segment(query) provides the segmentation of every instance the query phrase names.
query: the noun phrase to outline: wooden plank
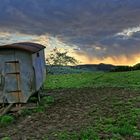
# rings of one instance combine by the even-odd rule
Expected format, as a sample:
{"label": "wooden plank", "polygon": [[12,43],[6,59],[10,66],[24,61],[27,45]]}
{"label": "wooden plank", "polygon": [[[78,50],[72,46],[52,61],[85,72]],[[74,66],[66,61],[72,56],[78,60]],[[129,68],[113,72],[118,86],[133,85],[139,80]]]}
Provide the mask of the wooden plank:
{"label": "wooden plank", "polygon": [[2,116],[9,112],[14,104],[15,103],[12,103],[8,105],[3,111],[0,115],[1,116]]}

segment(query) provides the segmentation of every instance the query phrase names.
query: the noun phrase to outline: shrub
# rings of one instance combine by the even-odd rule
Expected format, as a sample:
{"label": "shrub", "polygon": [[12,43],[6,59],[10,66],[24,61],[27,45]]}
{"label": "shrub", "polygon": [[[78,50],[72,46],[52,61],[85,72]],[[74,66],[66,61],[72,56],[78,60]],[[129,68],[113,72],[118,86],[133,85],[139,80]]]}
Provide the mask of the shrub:
{"label": "shrub", "polygon": [[14,117],[9,115],[3,115],[5,116],[1,116],[0,119],[0,125],[2,126],[6,126],[14,122]]}
{"label": "shrub", "polygon": [[54,98],[51,96],[46,96],[45,98],[44,96],[41,102],[42,105],[50,105],[54,103]]}
{"label": "shrub", "polygon": [[4,137],[0,140],[11,140],[11,138],[9,137]]}

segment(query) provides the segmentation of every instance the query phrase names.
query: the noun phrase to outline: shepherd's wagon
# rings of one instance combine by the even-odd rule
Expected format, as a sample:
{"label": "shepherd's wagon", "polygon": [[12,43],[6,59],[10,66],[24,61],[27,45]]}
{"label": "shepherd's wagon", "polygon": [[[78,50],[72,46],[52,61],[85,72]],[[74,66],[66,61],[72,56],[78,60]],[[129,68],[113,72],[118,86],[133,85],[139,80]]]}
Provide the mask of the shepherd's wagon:
{"label": "shepherd's wagon", "polygon": [[0,46],[0,103],[7,103],[11,104],[12,103],[26,103],[30,96],[40,90],[45,79],[45,75],[46,70],[45,65],[44,46],[36,43],[22,42],[24,43],[15,43],[13,44]]}

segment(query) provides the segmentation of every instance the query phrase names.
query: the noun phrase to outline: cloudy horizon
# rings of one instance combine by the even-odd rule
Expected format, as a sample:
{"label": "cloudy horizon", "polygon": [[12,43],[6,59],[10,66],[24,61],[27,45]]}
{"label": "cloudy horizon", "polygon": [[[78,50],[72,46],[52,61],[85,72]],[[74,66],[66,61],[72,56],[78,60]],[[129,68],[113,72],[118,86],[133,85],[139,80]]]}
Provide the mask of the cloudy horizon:
{"label": "cloudy horizon", "polygon": [[126,1],[118,0],[59,0],[26,0],[22,1],[16,0],[3,0],[0,6],[0,45],[26,41],[38,42],[46,46],[46,55],[55,47],[69,50],[69,54],[75,57],[83,64],[89,64],[108,63],[118,65],[133,65],[140,62],[140,19],[139,15],[140,11],[140,0],[124,0]]}

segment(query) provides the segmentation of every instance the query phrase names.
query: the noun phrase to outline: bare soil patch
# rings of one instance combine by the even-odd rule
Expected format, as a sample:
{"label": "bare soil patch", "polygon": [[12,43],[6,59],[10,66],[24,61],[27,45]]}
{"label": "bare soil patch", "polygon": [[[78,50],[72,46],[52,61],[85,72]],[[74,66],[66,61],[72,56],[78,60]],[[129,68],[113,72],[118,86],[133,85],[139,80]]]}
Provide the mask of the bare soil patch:
{"label": "bare soil patch", "polygon": [[[33,139],[35,140],[39,140],[43,139],[46,135],[49,136],[50,140],[55,138],[53,137],[56,131],[57,132],[66,131],[71,132],[75,131],[78,132],[82,129],[87,127],[91,125],[91,123],[93,127],[95,122],[96,123],[99,118],[103,116],[110,118],[112,118],[110,117],[116,118],[121,109],[124,113],[130,111],[120,106],[120,109],[119,107],[115,108],[113,104],[121,102],[126,103],[132,99],[136,98],[136,99],[140,97],[140,93],[137,91],[133,91],[126,90],[119,88],[86,88],[82,89],[74,89],[64,90],[50,91],[46,91],[46,94],[55,98],[55,102],[51,106],[47,107],[43,113],[33,113],[32,115],[24,117],[19,117],[14,124],[12,124],[5,128],[0,128],[0,138],[7,136],[11,137],[12,139],[13,140],[29,140]],[[102,131],[100,134],[101,139],[105,139],[105,137],[109,137],[109,134],[104,134]],[[136,106],[139,106],[139,102],[136,102]],[[130,137],[126,137],[126,139],[130,139]]]}

